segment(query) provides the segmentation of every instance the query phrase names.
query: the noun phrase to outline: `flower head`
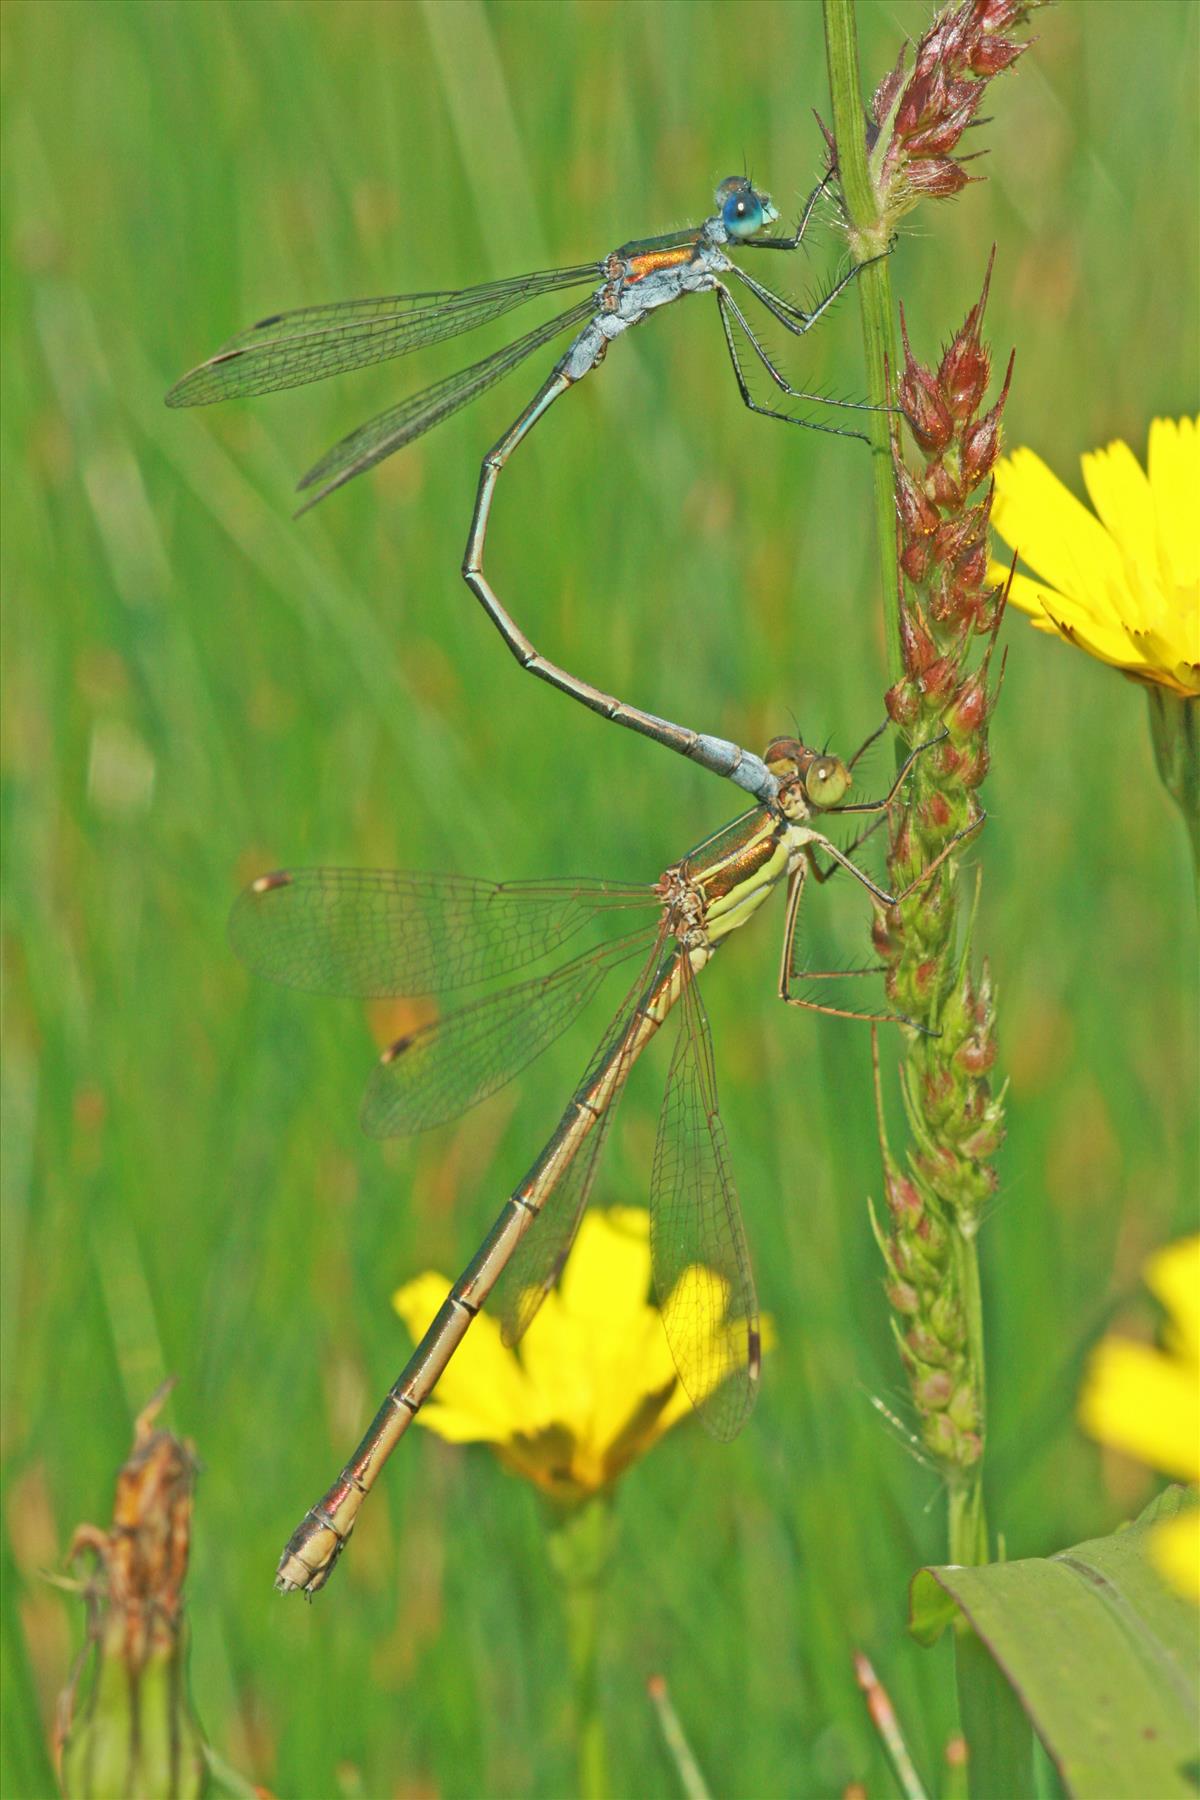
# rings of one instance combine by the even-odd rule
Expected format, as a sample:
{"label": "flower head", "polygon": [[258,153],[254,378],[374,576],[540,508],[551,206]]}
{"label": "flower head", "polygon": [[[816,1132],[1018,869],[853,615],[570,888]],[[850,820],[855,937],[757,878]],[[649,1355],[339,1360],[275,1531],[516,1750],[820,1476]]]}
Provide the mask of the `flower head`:
{"label": "flower head", "polygon": [[[1129,446],[1120,440],[1081,457],[1084,481],[1095,512],[1087,510],[1031,449],[1021,448],[996,465],[993,522],[999,535],[1038,575],[1016,575],[1009,598],[1031,615],[1035,626],[1075,644],[1134,679],[1189,698],[1200,692],[1200,421],[1155,419],[1150,427],[1147,469],[1143,470]],[[1004,580],[1005,570],[993,564],[992,579]]]}
{"label": "flower head", "polygon": [[[1152,1257],[1144,1271],[1146,1281],[1169,1315],[1161,1349],[1115,1336],[1104,1337],[1091,1358],[1079,1407],[1080,1422],[1089,1434],[1164,1473],[1194,1483],[1200,1479],[1200,1235],[1172,1244]],[[1156,1529],[1151,1552],[1166,1581],[1200,1603],[1200,1509],[1193,1509]]]}
{"label": "flower head", "polygon": [[[648,1213],[633,1207],[588,1212],[557,1289],[548,1294],[516,1353],[503,1346],[499,1321],[482,1313],[416,1419],[450,1442],[488,1442],[502,1461],[555,1499],[577,1503],[601,1492],[691,1409],[676,1373],[658,1312],[648,1301],[651,1273]],[[432,1271],[398,1289],[392,1302],[415,1339],[442,1303],[448,1282]],[[713,1365],[729,1366],[726,1356],[713,1356]]]}

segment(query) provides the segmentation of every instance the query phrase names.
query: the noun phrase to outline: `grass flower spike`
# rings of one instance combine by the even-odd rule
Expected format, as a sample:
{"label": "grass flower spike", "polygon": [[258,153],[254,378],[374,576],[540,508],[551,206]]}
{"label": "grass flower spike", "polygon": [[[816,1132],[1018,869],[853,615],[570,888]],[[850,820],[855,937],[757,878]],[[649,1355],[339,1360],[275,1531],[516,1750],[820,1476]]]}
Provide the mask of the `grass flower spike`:
{"label": "grass flower spike", "polygon": [[903,46],[895,65],[876,90],[869,111],[869,168],[887,230],[924,197],[951,197],[971,180],[963,164],[971,158],[961,152],[961,139],[975,119],[990,81],[1013,66],[1029,45],[1003,34],[1022,27],[1042,0],[967,0],[939,12],[915,46],[908,69],[908,45]]}
{"label": "grass flower spike", "polygon": [[[482,1313],[417,1420],[449,1441],[490,1443],[500,1460],[557,1502],[579,1503],[603,1491],[692,1408],[675,1372],[658,1311],[650,1302],[649,1215],[639,1208],[614,1208],[587,1213],[557,1290],[548,1295],[516,1354],[502,1344],[500,1322]],[[445,1298],[446,1277],[431,1272],[415,1278],[394,1295],[393,1304],[416,1339]]]}
{"label": "grass flower spike", "polygon": [[1146,470],[1122,440],[1082,456],[1083,481],[1096,512],[1090,512],[1031,449],[1021,448],[997,464],[993,522],[995,530],[1037,575],[1016,575],[1010,594],[1011,603],[1030,614],[1035,627],[1061,637],[1137,681],[1156,684],[1182,697],[1200,697],[1200,430],[1195,419],[1155,419],[1150,429]]}
{"label": "grass flower spike", "polygon": [[[1163,1349],[1111,1335],[1102,1340],[1091,1360],[1079,1405],[1080,1422],[1090,1435],[1166,1474],[1193,1484],[1200,1480],[1200,1236],[1192,1236],[1157,1253],[1146,1266],[1144,1278],[1169,1315]],[[1152,1553],[1162,1576],[1174,1587],[1200,1605],[1200,1508],[1156,1527]]]}
{"label": "grass flower spike", "polygon": [[892,829],[888,877],[897,892],[939,860],[938,872],[909,899],[877,916],[874,944],[888,970],[888,994],[896,1011],[926,1028],[908,1037],[900,1076],[910,1141],[900,1162],[883,1145],[888,1217],[875,1226],[888,1273],[887,1291],[922,1442],[948,1483],[952,1561],[981,1562],[988,1558],[980,1473],[985,1441],[984,1360],[976,1238],[997,1180],[992,1160],[1003,1137],[1003,1095],[994,1091],[995,997],[988,967],[972,968],[972,917],[960,928],[954,861],[945,854],[983,822],[978,795],[989,764],[988,725],[999,685],[990,663],[1004,604],[1003,590],[986,578],[990,486],[1013,363],[989,407],[992,358],[981,333],[991,267],[979,298],[935,365],[918,363],[903,329],[904,359],[897,386],[915,452],[912,466],[894,452],[894,503],[903,589],[900,612],[903,677],[888,691],[888,709],[911,743],[939,739],[915,770],[909,804]]}

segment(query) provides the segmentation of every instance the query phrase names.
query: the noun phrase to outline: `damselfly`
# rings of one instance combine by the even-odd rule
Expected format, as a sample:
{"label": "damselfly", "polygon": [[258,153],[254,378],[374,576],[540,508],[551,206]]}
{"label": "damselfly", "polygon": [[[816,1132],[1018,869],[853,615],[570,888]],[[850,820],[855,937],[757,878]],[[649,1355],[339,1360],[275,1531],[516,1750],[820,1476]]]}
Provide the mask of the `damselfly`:
{"label": "damselfly", "polygon": [[537,297],[588,283],[594,292],[509,345],[416,393],[343,438],[302,478],[300,489],[311,492],[303,511],[455,413],[568,329],[577,331],[570,345],[519,416],[483,459],[462,574],[520,665],[591,709],[679,751],[769,803],[774,791],[760,760],[737,746],[632,707],[543,658],[500,600],[483,571],[485,539],[496,480],[515,449],[558,398],[602,362],[611,342],[664,306],[691,293],[714,293],[732,366],[744,403],[756,413],[851,438],[862,434],[764,405],[754,398],[744,373],[738,331],[782,394],[822,405],[855,406],[793,387],[776,366],[735,298],[727,278],[735,277],[787,332],[802,336],[822,317],[863,265],[852,265],[807,311],[762,285],[728,256],[727,248],[789,251],[799,246],[828,177],[810,194],[794,232],[781,236],[759,235],[779,216],[770,198],[741,177],[730,177],[716,190],[716,212],[698,226],[623,245],[600,261],[519,276],[457,291],[437,291],[313,306],[269,316],[236,337],[177,383],[166,396],[169,406],[188,406],[285,389],[409,353],[474,329]]}
{"label": "damselfly", "polygon": [[786,885],[787,900],[778,992],[786,1002],[863,1019],[894,1016],[830,1006],[796,993],[796,920],[806,879],[846,868],[882,906],[896,903],[850,856],[859,841],[841,850],[819,826],[818,815],[883,814],[919,752],[912,751],[883,801],[845,805],[853,764],[780,738],[764,757],[779,786],[775,805],[750,811],[704,842],[647,887],[584,879],[495,885],[461,878],[316,868],[263,876],[238,898],[231,920],[232,945],[251,968],[280,982],[313,991],[360,996],[441,994],[504,975],[560,948],[596,917],[619,912],[627,928],[603,946],[437,1018],[393,1044],[376,1067],[363,1107],[364,1129],[378,1137],[420,1131],[450,1120],[500,1088],[561,1034],[612,968],[635,962],[636,975],[554,1132],[449,1294],[348,1464],[287,1542],[276,1580],[282,1590],[323,1587],[381,1470],[502,1274],[500,1305],[507,1340],[517,1341],[568,1257],[619,1095],[635,1060],[676,1006],[682,1021],[669,1069],[651,1176],[652,1259],[656,1292],[680,1381],[713,1435],[726,1440],[739,1431],[756,1394],[760,1355],[754,1280],[718,1106],[712,1043],[696,979],[728,936],[749,920],[778,885]]}

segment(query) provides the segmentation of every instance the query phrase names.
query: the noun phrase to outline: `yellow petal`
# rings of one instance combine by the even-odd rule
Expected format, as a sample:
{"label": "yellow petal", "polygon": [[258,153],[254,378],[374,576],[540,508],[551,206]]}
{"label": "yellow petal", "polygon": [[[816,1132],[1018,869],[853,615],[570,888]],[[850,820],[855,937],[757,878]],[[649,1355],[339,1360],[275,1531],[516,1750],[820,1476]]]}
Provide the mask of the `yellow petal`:
{"label": "yellow petal", "polygon": [[[624,1336],[620,1366],[615,1368],[612,1385],[597,1387],[593,1426],[596,1441],[607,1450],[624,1435],[630,1422],[649,1397],[660,1396],[677,1385],[675,1371],[659,1313],[647,1304],[639,1318],[631,1323]],[[660,1410],[641,1447],[648,1448],[669,1426]]]}
{"label": "yellow petal", "polygon": [[520,1355],[530,1385],[538,1395],[543,1420],[563,1423],[578,1437],[588,1431],[592,1410],[594,1380],[597,1374],[597,1359],[604,1353],[605,1339],[603,1332],[573,1318],[566,1309],[560,1292],[550,1292],[521,1344]]}
{"label": "yellow petal", "polygon": [[1200,1605],[1200,1507],[1193,1507],[1187,1511],[1155,1528],[1150,1539],[1150,1555],[1157,1569],[1167,1583],[1195,1604]]}
{"label": "yellow petal", "polygon": [[1110,620],[1114,613],[1114,598],[1124,592],[1125,575],[1116,547],[1100,523],[1033,451],[1023,447],[997,464],[992,521],[997,532],[1062,598],[1061,612],[1075,619]]}
{"label": "yellow petal", "polygon": [[[1166,586],[1200,592],[1200,470],[1200,421],[1186,417],[1179,420],[1155,419],[1150,426],[1148,458],[1149,481],[1153,497]],[[1200,660],[1200,611],[1195,622],[1196,639],[1193,643],[1193,655]]]}
{"label": "yellow petal", "polygon": [[1149,634],[1133,635],[1120,622],[1083,618],[1067,609],[1059,610],[1049,600],[1046,605],[1046,618],[1055,630],[1068,641],[1100,660],[1120,669],[1140,673],[1151,673],[1162,665],[1152,657],[1152,641]]}
{"label": "yellow petal", "polygon": [[1171,1244],[1156,1253],[1146,1264],[1144,1279],[1170,1316],[1173,1346],[1200,1368],[1200,1235],[1194,1235]]}
{"label": "yellow petal", "polygon": [[650,1282],[649,1216],[644,1208],[616,1207],[588,1212],[582,1221],[577,1242],[563,1272],[559,1289],[565,1307],[572,1315],[610,1321],[619,1329],[619,1318],[634,1318],[647,1304]]}
{"label": "yellow petal", "polygon": [[1112,1337],[1102,1340],[1090,1360],[1079,1407],[1080,1423],[1089,1434],[1155,1468],[1188,1481],[1200,1477],[1200,1386],[1195,1368],[1180,1360],[1165,1355],[1147,1345]]}
{"label": "yellow petal", "polygon": [[1081,459],[1084,481],[1094,506],[1123,559],[1123,599],[1120,610],[1121,619],[1131,629],[1144,629],[1162,622],[1163,606],[1154,508],[1149,481],[1129,446],[1119,439],[1103,449],[1084,454]]}

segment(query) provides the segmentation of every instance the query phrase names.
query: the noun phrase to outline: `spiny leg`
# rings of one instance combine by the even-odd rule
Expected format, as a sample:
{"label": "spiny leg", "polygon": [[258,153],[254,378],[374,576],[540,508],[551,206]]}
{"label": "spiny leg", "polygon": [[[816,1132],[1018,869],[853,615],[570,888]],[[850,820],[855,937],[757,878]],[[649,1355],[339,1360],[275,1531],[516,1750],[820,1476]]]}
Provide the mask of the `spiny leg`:
{"label": "spiny leg", "polygon": [[899,905],[922,885],[954,851],[958,845],[978,832],[987,818],[986,811],[980,806],[976,817],[952,836],[934,859],[921,870],[916,877],[896,894],[892,894],[878,885],[873,878],[836,845],[821,833],[813,832],[809,840],[809,846],[819,845],[834,862],[852,874],[880,905],[889,908]]}
{"label": "spiny leg", "polygon": [[[900,766],[887,793],[877,801],[853,803],[826,808],[825,816],[842,816],[884,813],[891,805],[918,757],[947,739],[949,734],[946,729],[911,749]],[[848,766],[852,768],[862,755],[886,728],[886,724],[875,731],[860,747]]]}
{"label": "spiny leg", "polygon": [[806,309],[797,305],[760,283],[737,264],[732,270],[778,322],[793,335],[804,336],[826,313],[850,284],[858,278],[865,269],[890,254],[889,249],[859,263],[851,263],[828,291],[818,299],[811,308]]}
{"label": "spiny leg", "polygon": [[840,399],[794,388],[776,367],[729,289],[722,284],[717,289],[718,299],[722,306],[723,319],[726,329],[727,345],[731,342],[732,334],[724,315],[724,307],[728,307],[738,321],[758,358],[778,388],[790,396],[833,407],[859,411],[886,411],[890,409],[874,407],[871,403]]}
{"label": "spiny leg", "polygon": [[[874,815],[871,823],[843,848],[848,858],[878,829],[918,756],[945,739],[948,733],[944,731],[910,750],[886,794],[881,800],[828,808],[825,815],[838,814]],[[851,770],[887,729],[890,721],[886,720],[862,742],[846,766]],[[810,859],[813,877],[820,885],[828,881],[840,865],[836,862],[824,869],[813,855]]]}
{"label": "spiny leg", "polygon": [[756,414],[832,435],[837,435],[870,443],[864,433],[796,416],[764,405],[755,398],[746,380],[726,308],[732,309],[746,331],[752,345],[778,387],[791,396],[817,404],[856,407],[856,403],[839,401],[793,388],[772,364],[750,330],[727,289],[718,285],[716,292],[725,340],[742,400],[749,410]]}
{"label": "spiny leg", "polygon": [[797,923],[808,863],[803,860],[789,880],[778,989],[778,997],[786,1004],[830,1015],[875,1023],[895,1023],[912,1025],[916,1023],[902,1015],[838,1007],[799,996],[790,991],[792,982],[797,979],[833,979],[882,973],[880,969],[862,969],[847,971],[797,971],[792,968]]}
{"label": "spiny leg", "polygon": [[[886,815],[880,812],[844,849],[848,858],[878,830],[883,823]],[[835,862],[826,868],[821,866],[814,855],[811,860],[811,873],[818,884],[823,885],[836,873],[840,865]]]}
{"label": "spiny leg", "polygon": [[888,729],[892,722],[888,717],[865,738],[853,755],[849,759],[845,767],[852,772],[865,753],[871,748]]}

